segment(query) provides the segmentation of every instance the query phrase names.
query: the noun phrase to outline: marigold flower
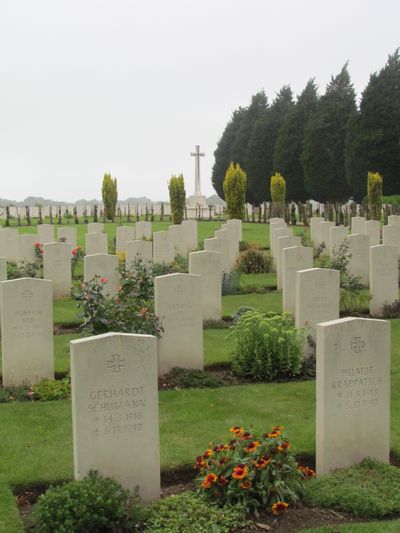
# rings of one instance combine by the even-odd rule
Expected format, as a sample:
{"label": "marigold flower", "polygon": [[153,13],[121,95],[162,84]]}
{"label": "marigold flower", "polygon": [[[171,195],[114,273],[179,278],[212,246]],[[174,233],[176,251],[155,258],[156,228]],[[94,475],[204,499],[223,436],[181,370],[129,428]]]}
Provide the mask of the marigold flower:
{"label": "marigold flower", "polygon": [[213,451],[211,449],[207,449],[203,454],[203,458],[205,459],[212,456],[213,455]]}
{"label": "marigold flower", "polygon": [[236,437],[241,437],[243,435],[244,431],[242,427],[236,426],[232,426],[229,431],[233,433]]}
{"label": "marigold flower", "polygon": [[245,480],[247,481],[243,482],[240,484],[240,488],[247,489],[251,488],[252,484],[253,483],[249,480]]}
{"label": "marigold flower", "polygon": [[208,489],[216,482],[218,478],[217,477],[214,473],[209,473],[211,474],[207,474],[202,483],[202,487],[206,489]]}
{"label": "marigold flower", "polygon": [[242,479],[246,477],[248,473],[248,467],[242,464],[241,464],[236,467],[235,467],[233,472],[232,477],[236,479]]}
{"label": "marigold flower", "polygon": [[218,480],[218,484],[223,485],[221,486],[225,486],[229,484],[229,480],[225,477],[222,475],[221,475]]}
{"label": "marigold flower", "polygon": [[299,466],[298,470],[301,472],[306,479],[310,478],[315,477],[316,474],[315,474],[314,470],[308,467]]}
{"label": "marigold flower", "polygon": [[100,280],[100,282],[104,284],[108,282],[108,278],[105,277],[101,277]]}
{"label": "marigold flower", "polygon": [[271,432],[266,434],[267,438],[277,438],[281,436],[281,432],[277,430],[275,430]]}
{"label": "marigold flower", "polygon": [[289,505],[285,502],[279,501],[272,505],[272,512],[274,515],[278,515],[287,512],[287,509]]}
{"label": "marigold flower", "polygon": [[271,459],[267,458],[269,459],[264,458],[260,458],[254,462],[256,468],[261,469],[265,468],[271,461]]}
{"label": "marigold flower", "polygon": [[256,441],[252,441],[254,442],[249,443],[247,447],[246,446],[246,451],[249,453],[251,453],[255,451],[260,445],[260,442]]}
{"label": "marigold flower", "polygon": [[229,449],[229,446],[225,445],[227,444],[222,444],[220,447],[220,451],[225,451]]}
{"label": "marigold flower", "polygon": [[283,444],[277,446],[278,451],[283,452],[284,452],[290,449],[291,445],[288,441],[285,441],[281,443]]}
{"label": "marigold flower", "polygon": [[242,440],[248,440],[252,439],[252,436],[250,432],[244,432],[242,438]]}

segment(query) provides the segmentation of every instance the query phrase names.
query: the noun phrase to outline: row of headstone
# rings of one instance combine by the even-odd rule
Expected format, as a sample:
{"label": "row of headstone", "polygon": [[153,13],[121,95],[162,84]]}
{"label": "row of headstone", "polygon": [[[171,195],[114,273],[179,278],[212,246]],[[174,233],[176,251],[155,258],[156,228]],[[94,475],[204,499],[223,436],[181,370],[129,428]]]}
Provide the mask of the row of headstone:
{"label": "row of headstone", "polygon": [[221,257],[221,267],[223,272],[228,272],[232,271],[239,256],[239,246],[242,239],[242,221],[238,219],[231,219],[224,223],[219,230],[215,231],[214,238],[204,239],[204,247],[205,251],[219,253]]}

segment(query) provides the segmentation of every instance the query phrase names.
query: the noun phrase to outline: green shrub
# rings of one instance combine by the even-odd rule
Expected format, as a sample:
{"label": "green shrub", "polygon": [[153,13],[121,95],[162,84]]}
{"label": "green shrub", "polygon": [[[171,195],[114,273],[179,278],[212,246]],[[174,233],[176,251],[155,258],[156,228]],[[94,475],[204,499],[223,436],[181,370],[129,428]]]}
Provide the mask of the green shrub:
{"label": "green shrub", "polygon": [[68,378],[65,378],[61,380],[43,379],[37,384],[33,385],[31,388],[33,395],[32,399],[46,401],[59,400],[66,399],[70,399],[71,395],[71,386],[70,382]]}
{"label": "green shrub", "polygon": [[8,403],[16,401],[32,401],[32,395],[30,387],[26,386],[20,387],[9,387],[5,388],[0,385],[0,403]]}
{"label": "green shrub", "polygon": [[377,172],[368,172],[367,182],[368,200],[368,204],[370,211],[371,219],[376,220],[381,220],[382,204],[382,192],[383,180],[381,175]]}
{"label": "green shrub", "polygon": [[143,511],[140,506],[137,494],[132,495],[112,479],[99,477],[96,473],[91,473],[83,481],[74,481],[61,486],[48,489],[44,495],[40,496],[34,514],[38,526],[38,530],[43,533],[97,533],[101,531],[120,531],[127,530],[136,531],[139,523],[144,516]]}
{"label": "green shrub", "polygon": [[38,262],[32,262],[22,261],[17,263],[11,262],[7,262],[7,278],[8,280],[24,278],[24,277],[37,278],[39,274],[40,266]]}
{"label": "green shrub", "polygon": [[170,387],[185,389],[190,388],[216,388],[224,385],[223,381],[219,379],[212,374],[198,370],[191,370],[175,367],[168,372],[163,378],[164,383]]}
{"label": "green shrub", "polygon": [[328,475],[319,477],[309,482],[306,488],[306,497],[309,502],[316,506],[332,508],[351,513],[358,517],[369,518],[382,518],[392,516],[400,513],[400,469],[390,465],[382,464],[370,459],[366,459],[358,465],[345,469],[338,470]]}
{"label": "green shrub", "polygon": [[242,252],[237,261],[237,269],[247,274],[263,273],[267,273],[273,271],[273,264],[271,255],[262,250],[256,249],[248,249]]}
{"label": "green shrub", "polygon": [[245,511],[243,507],[239,506],[226,506],[222,509],[210,504],[209,502],[192,492],[185,492],[178,495],[171,496],[152,504],[149,509],[149,516],[146,522],[146,532],[152,533],[229,533],[235,529],[246,526],[248,522],[245,518]]}
{"label": "green shrub", "polygon": [[172,176],[168,183],[172,220],[174,224],[181,224],[184,216],[186,197],[185,187],[183,175],[177,176]]}
{"label": "green shrub", "polygon": [[196,479],[200,492],[213,501],[217,501],[220,505],[233,504],[241,504],[248,510],[253,510],[259,508],[277,514],[286,510],[289,502],[296,502],[303,490],[303,480],[308,475],[315,475],[312,470],[299,468],[289,442],[282,432],[282,426],[274,426],[270,432],[261,434],[245,431],[242,427],[234,426],[230,430],[235,438],[227,444],[223,443],[207,450],[196,459],[195,469],[199,470],[199,474]]}
{"label": "green shrub", "polygon": [[258,381],[272,381],[276,379],[289,378],[299,375],[302,368],[304,344],[305,339],[303,330],[295,328],[292,318],[289,314],[266,316],[258,312],[247,312],[241,316],[231,328],[228,336],[233,344],[232,370],[238,376]]}
{"label": "green shrub", "polygon": [[224,197],[227,204],[227,211],[230,219],[243,219],[244,215],[245,199],[247,183],[247,176],[245,171],[237,163],[236,167],[232,161],[226,172],[223,184]]}
{"label": "green shrub", "polygon": [[253,308],[249,306],[241,306],[231,315],[231,319],[233,323],[236,323],[239,319],[241,317],[246,313],[249,312],[253,312],[255,311],[254,308]]}

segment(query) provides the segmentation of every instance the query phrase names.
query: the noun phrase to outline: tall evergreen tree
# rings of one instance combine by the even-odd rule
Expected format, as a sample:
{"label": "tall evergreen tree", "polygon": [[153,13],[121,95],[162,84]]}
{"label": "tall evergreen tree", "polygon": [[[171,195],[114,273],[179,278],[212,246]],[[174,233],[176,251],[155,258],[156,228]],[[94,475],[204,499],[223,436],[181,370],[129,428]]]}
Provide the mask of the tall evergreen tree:
{"label": "tall evergreen tree", "polygon": [[269,179],[274,172],[273,161],[273,156],[275,144],[279,131],[285,119],[287,114],[293,108],[293,96],[290,86],[283,86],[277,95],[271,106],[265,111],[255,124],[246,151],[244,167],[248,176],[246,200],[252,204],[259,205],[263,202],[270,199]]}
{"label": "tall evergreen tree", "polygon": [[399,48],[390,56],[380,72],[371,74],[369,82],[362,95],[359,112],[351,121],[346,142],[346,165],[347,179],[353,190],[357,199],[360,200],[367,195],[367,177],[368,171],[379,172],[383,177],[383,191],[385,195],[397,194],[399,190],[400,162],[400,59]]}
{"label": "tall evergreen tree", "polygon": [[214,152],[215,161],[213,166],[212,175],[212,183],[216,192],[220,198],[224,199],[223,184],[226,172],[232,160],[232,151],[236,136],[240,128],[242,122],[247,112],[246,108],[240,107],[234,111],[230,120],[226,126]]}
{"label": "tall evergreen tree", "polygon": [[278,134],[274,151],[274,171],[285,175],[287,194],[287,198],[292,201],[304,201],[310,197],[305,188],[303,168],[301,161],[301,157],[303,146],[304,133],[309,120],[316,110],[318,101],[317,88],[314,79],[310,79],[303,91],[298,98],[296,104],[289,112]]}
{"label": "tall evergreen tree", "polygon": [[305,133],[302,160],[305,179],[305,187],[311,198],[319,201],[338,200],[346,200],[351,194],[351,190],[346,180],[345,173],[345,160],[344,155],[348,121],[356,112],[355,92],[351,82],[346,63],[338,75],[332,78],[327,87],[326,92],[319,100],[316,111],[309,120]]}

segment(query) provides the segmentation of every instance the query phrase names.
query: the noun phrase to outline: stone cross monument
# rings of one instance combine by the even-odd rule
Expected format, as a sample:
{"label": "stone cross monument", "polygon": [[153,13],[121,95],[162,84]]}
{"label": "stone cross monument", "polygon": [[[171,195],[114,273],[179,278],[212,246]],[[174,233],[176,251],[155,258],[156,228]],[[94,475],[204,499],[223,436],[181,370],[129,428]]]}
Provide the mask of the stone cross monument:
{"label": "stone cross monument", "polygon": [[206,197],[202,195],[201,191],[200,174],[200,157],[204,157],[206,155],[200,151],[200,145],[195,145],[195,151],[190,153],[190,155],[195,157],[195,190],[194,195],[189,197],[187,203],[188,207],[194,207],[192,208],[201,207],[207,207]]}

